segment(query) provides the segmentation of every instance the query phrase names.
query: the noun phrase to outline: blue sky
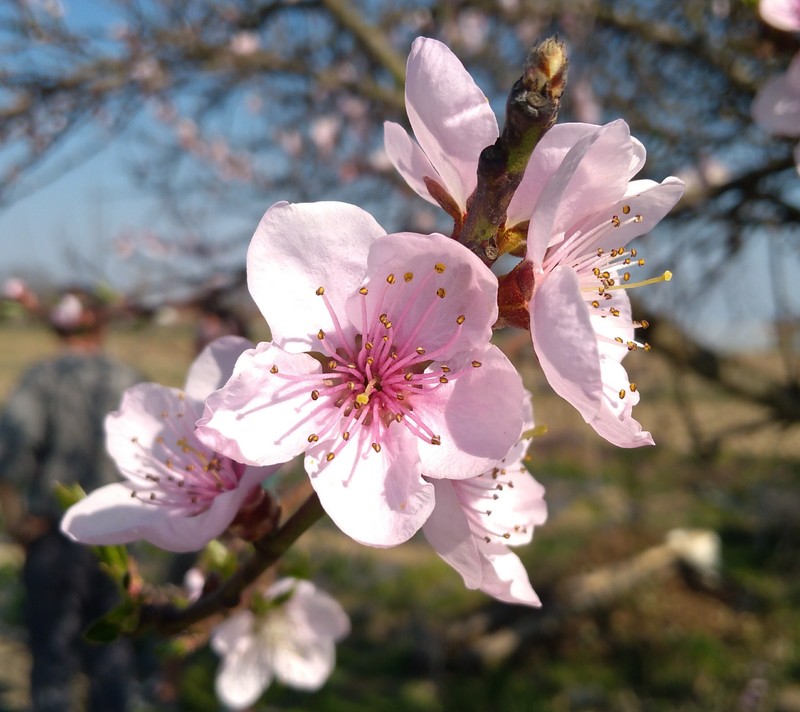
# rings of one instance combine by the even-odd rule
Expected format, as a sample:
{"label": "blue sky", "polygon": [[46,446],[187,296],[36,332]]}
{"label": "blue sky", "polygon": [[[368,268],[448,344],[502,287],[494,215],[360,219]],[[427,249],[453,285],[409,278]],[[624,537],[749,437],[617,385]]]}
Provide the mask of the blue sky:
{"label": "blue sky", "polygon": [[[162,207],[155,199],[136,188],[130,178],[129,165],[138,157],[136,143],[129,139],[137,132],[134,125],[122,138],[108,141],[95,156],[69,170],[52,183],[0,209],[0,281],[12,275],[39,277],[59,283],[93,280],[92,267],[100,268],[123,291],[133,277],[125,272],[125,264],[114,256],[111,239],[127,232],[135,234],[147,230],[161,230],[170,225]],[[752,292],[740,294],[740,304],[728,296],[736,291],[734,283],[732,289],[716,290],[715,296],[702,304],[684,305],[677,303],[673,308],[692,311],[686,322],[708,342],[738,347],[757,346],[764,343],[772,307],[768,295]],[[104,3],[74,0],[66,3],[68,21],[75,26],[109,27],[115,22],[113,14]],[[241,235],[233,244],[228,258],[232,263],[244,261],[246,245],[260,214],[257,210],[252,216],[238,216]],[[750,248],[752,255],[745,262],[755,267],[747,279],[752,285],[766,282],[766,272],[759,274],[760,265],[766,265],[766,240],[757,240]],[[672,295],[680,293],[681,274],[677,273],[671,285],[662,285],[648,290],[647,298],[655,304],[661,302],[672,303]],[[99,131],[90,126],[84,133],[67,142],[50,166],[70,155],[87,137],[86,131]],[[144,110],[140,123],[149,121],[148,112]]]}

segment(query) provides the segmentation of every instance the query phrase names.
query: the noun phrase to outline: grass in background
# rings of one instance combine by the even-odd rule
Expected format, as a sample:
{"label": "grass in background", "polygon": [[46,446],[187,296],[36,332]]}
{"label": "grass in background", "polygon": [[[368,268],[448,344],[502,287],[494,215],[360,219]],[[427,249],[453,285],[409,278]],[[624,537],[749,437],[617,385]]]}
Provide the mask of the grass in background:
{"label": "grass in background", "polygon": [[[658,447],[632,451],[613,449],[596,437],[571,408],[552,395],[527,357],[518,362],[533,396],[537,423],[547,423],[550,432],[534,443],[532,472],[546,486],[551,520],[535,533],[533,545],[518,551],[546,605],[541,612],[499,604],[478,593],[465,590],[459,577],[419,539],[386,552],[358,546],[324,521],[307,533],[285,559],[286,572],[307,574],[342,601],[352,618],[354,632],[338,647],[339,666],[327,686],[317,693],[302,694],[273,685],[256,709],[311,710],[323,712],[574,711],[755,712],[799,710],[800,686],[800,519],[800,438],[796,432],[773,430],[744,435],[726,443],[719,458],[709,462],[694,457],[684,420],[673,399],[676,379],[655,353],[632,355],[629,366],[644,395],[636,415],[655,435]],[[602,609],[573,616],[548,628],[541,623],[559,602],[559,584],[567,577],[618,562],[662,541],[667,530],[679,527],[713,528],[722,538],[724,560],[720,586],[710,590],[678,570],[646,583]],[[189,323],[170,327],[117,328],[109,334],[109,351],[141,369],[148,377],[170,385],[181,385],[192,356],[192,329]],[[54,342],[42,331],[0,325],[0,402],[28,363],[56,350]],[[180,709],[201,712],[219,709],[213,695],[214,655],[206,650],[189,658],[182,684]],[[699,381],[680,380],[692,392],[700,419],[709,429],[752,419],[752,410]]]}

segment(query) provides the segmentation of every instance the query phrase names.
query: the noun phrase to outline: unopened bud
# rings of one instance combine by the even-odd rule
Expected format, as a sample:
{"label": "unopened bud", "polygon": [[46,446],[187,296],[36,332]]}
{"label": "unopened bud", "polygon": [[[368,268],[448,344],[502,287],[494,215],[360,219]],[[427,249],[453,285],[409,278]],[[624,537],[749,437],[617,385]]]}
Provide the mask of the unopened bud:
{"label": "unopened bud", "polygon": [[564,44],[554,38],[549,38],[533,48],[529,54],[525,63],[523,78],[523,84],[528,90],[540,93],[545,93],[557,101],[561,98],[565,88],[568,64]]}
{"label": "unopened bud", "polygon": [[495,328],[510,326],[530,330],[529,302],[533,294],[535,279],[532,263],[524,259],[509,273],[499,277],[498,302],[499,313]]}

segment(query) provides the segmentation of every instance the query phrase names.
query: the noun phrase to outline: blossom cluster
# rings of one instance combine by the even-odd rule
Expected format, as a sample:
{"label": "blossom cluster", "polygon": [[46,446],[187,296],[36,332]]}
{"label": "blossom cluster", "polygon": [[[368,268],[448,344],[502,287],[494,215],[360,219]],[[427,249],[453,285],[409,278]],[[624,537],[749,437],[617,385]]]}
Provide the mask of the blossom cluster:
{"label": "blossom cluster", "polygon": [[[621,119],[605,125],[566,123],[552,126],[536,145],[500,228],[505,236],[513,236],[518,263],[511,274],[523,287],[514,318],[502,312],[501,280],[483,260],[454,236],[386,231],[362,208],[340,202],[278,203],[266,210],[246,254],[249,293],[269,325],[272,340],[255,345],[230,336],[213,343],[194,363],[183,391],[152,384],[136,385],[107,421],[108,447],[126,481],[94,492],[67,511],[61,529],[72,538],[89,544],[119,544],[142,538],[171,551],[198,549],[225,531],[240,511],[263,495],[263,483],[299,455],[325,512],[347,536],[372,547],[395,547],[421,531],[438,555],[461,575],[466,586],[512,604],[541,605],[521,561],[508,547],[528,543],[547,515],[543,488],[528,471],[526,454],[534,428],[532,402],[515,367],[491,340],[493,329],[505,323],[526,327],[545,378],[600,436],[622,448],[654,443],[632,413],[640,394],[621,363],[628,353],[648,345],[638,339],[626,288],[653,281],[631,278],[644,262],[627,243],[654,227],[679,200],[684,186],[679,179],[635,180],[645,161],[645,149]],[[419,38],[408,59],[406,105],[413,136],[396,123],[385,124],[385,148],[390,161],[414,191],[449,214],[458,227],[467,221],[478,181],[480,152],[499,138],[498,124],[488,101],[458,59],[438,40]],[[293,591],[278,621],[262,627],[253,608],[218,627],[211,644],[226,658],[217,688],[230,705],[247,705],[273,677],[298,687],[318,687],[331,670],[333,642],[347,631],[343,616],[302,616],[300,602],[312,597],[310,583],[290,581],[268,591],[268,601]],[[313,671],[303,676],[275,642],[291,629],[308,631],[308,637],[292,644],[299,656],[307,643]],[[321,634],[323,649],[307,641]]]}

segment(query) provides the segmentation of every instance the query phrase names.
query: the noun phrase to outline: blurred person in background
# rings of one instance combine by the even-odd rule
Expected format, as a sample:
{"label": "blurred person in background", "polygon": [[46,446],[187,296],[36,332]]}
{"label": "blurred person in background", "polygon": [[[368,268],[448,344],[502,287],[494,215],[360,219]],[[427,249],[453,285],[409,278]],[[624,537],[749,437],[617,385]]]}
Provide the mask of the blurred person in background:
{"label": "blurred person in background", "polygon": [[134,673],[134,659],[129,639],[121,639],[106,645],[92,645],[81,638],[85,626],[117,604],[118,594],[115,584],[101,569],[91,549],[71,542],[58,532],[62,510],[54,494],[55,483],[78,484],[87,492],[119,478],[105,451],[104,415],[118,407],[123,391],[143,378],[132,368],[101,353],[107,312],[101,300],[85,290],[70,290],[48,314],[47,321],[60,340],[60,355],[30,366],[10,396],[0,422],[0,507],[7,533],[26,550],[23,577],[28,643],[32,654],[31,697],[35,712],[71,710],[75,688],[73,678],[80,668],[89,679],[88,711],[95,712],[124,712],[130,708],[130,695]]}

